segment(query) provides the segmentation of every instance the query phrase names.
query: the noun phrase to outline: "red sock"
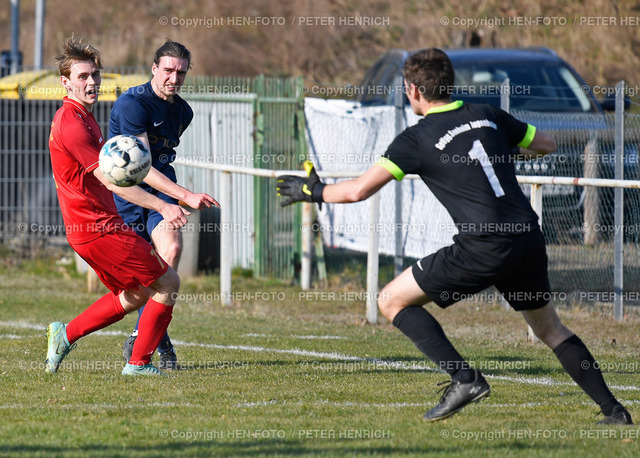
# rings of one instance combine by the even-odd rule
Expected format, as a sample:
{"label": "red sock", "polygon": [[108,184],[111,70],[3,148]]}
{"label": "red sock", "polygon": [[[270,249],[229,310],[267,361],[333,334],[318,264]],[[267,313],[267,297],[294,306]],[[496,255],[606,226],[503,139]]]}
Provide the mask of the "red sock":
{"label": "red sock", "polygon": [[172,318],[173,306],[168,306],[155,301],[153,299],[149,299],[141,316],[138,325],[138,335],[135,342],[129,364],[136,365],[145,365],[150,363],[151,356],[157,347],[165,333]]}
{"label": "red sock", "polygon": [[122,319],[127,313],[123,308],[118,295],[112,293],[108,293],[96,301],[83,312],[71,321],[66,327],[67,339],[71,345],[80,338],[95,331],[106,327]]}

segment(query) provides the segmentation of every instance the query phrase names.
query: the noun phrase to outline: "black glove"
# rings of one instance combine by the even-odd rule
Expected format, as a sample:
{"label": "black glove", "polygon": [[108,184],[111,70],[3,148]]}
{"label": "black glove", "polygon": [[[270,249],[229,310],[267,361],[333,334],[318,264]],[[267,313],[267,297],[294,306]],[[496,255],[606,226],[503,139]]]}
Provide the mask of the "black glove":
{"label": "black glove", "polygon": [[291,175],[284,175],[277,178],[277,191],[278,195],[287,197],[289,198],[281,203],[282,208],[295,202],[318,202],[320,208],[323,201],[322,192],[326,185],[320,181],[313,165],[310,161],[305,161],[304,167],[308,177],[302,177]]}

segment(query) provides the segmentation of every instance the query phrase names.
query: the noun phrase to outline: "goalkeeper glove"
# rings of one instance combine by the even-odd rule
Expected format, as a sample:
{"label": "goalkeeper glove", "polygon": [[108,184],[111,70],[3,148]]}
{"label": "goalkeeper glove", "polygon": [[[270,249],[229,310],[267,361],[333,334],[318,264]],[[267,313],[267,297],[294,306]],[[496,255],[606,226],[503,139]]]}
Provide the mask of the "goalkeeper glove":
{"label": "goalkeeper glove", "polygon": [[278,195],[287,197],[289,198],[281,203],[282,208],[295,202],[318,202],[320,208],[323,201],[322,194],[325,184],[321,182],[317,174],[313,165],[310,161],[305,161],[304,167],[308,177],[302,177],[291,175],[285,175],[278,177],[277,184],[277,191]]}

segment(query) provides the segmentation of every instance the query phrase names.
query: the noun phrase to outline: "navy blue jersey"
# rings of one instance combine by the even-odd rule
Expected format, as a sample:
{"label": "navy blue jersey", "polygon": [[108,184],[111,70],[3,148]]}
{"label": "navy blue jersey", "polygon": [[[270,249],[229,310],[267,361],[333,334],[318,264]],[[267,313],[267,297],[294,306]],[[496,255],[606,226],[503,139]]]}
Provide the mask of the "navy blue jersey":
{"label": "navy blue jersey", "polygon": [[520,233],[533,231],[539,227],[538,218],[516,180],[513,151],[516,146],[528,147],[535,133],[535,127],[520,121],[504,111],[490,105],[468,104],[457,101],[432,110],[414,126],[408,128],[391,143],[379,164],[391,172],[399,181],[406,174],[418,174],[450,214],[460,233]]}
{"label": "navy blue jersey", "polygon": [[149,140],[152,157],[152,165],[175,182],[175,172],[171,164],[175,159],[175,149],[179,144],[181,135],[193,119],[193,111],[186,101],[176,94],[172,103],[162,99],[155,94],[150,81],[142,85],[130,88],[115,101],[110,115],[109,138],[120,134],[139,135],[146,132]]}

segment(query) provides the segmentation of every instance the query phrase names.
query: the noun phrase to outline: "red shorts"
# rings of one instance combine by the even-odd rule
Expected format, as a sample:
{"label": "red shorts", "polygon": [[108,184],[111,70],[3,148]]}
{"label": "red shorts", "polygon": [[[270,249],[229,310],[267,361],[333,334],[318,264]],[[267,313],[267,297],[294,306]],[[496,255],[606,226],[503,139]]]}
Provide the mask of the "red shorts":
{"label": "red shorts", "polygon": [[114,231],[108,232],[96,239],[82,244],[72,244],[72,248],[92,267],[104,285],[115,294],[132,289],[137,289],[140,285],[148,286],[167,272],[168,265],[156,252],[153,246],[133,231],[119,229]]}

